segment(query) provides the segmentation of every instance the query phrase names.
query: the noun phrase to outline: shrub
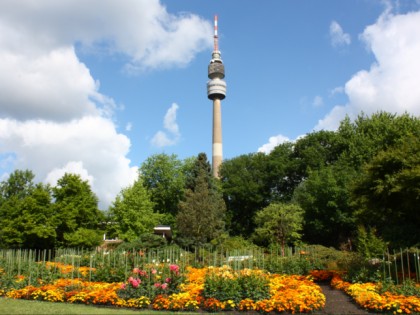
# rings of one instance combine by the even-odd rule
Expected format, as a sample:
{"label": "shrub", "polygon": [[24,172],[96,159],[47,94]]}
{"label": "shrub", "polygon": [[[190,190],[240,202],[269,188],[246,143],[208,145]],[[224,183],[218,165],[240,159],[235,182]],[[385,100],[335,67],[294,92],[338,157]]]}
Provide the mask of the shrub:
{"label": "shrub", "polygon": [[214,299],[223,302],[231,301],[236,304],[242,300],[248,298],[254,300],[261,300],[269,298],[269,281],[265,275],[259,272],[248,269],[244,269],[234,273],[229,267],[225,266],[212,271],[206,275],[204,284],[203,297],[206,299]]}
{"label": "shrub", "polygon": [[379,289],[379,293],[382,294],[386,292],[389,292],[396,295],[411,296],[413,296],[420,297],[420,286],[416,284],[413,280],[409,279],[405,279],[401,285],[396,285],[391,281],[386,281],[381,283]]}
{"label": "shrub", "polygon": [[161,248],[167,246],[167,242],[166,239],[161,236],[153,234],[148,233],[138,236],[140,237],[136,240],[131,242],[125,242],[121,244],[116,248],[119,250],[135,250],[137,251],[146,249],[152,249]]}

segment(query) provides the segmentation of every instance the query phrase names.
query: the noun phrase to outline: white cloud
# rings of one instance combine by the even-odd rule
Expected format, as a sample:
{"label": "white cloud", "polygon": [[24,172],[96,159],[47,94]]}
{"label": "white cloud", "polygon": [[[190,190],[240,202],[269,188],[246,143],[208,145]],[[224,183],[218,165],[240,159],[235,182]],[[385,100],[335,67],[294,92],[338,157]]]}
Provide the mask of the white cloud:
{"label": "white cloud", "polygon": [[420,29],[420,11],[397,15],[392,15],[388,9],[375,23],[365,28],[361,38],[366,44],[368,49],[374,54],[376,61],[369,70],[362,70],[356,73],[345,85],[345,92],[349,100],[348,104],[335,107],[326,117],[319,121],[315,129],[336,129],[343,118],[347,115],[354,117],[362,111],[366,114],[371,114],[381,110],[399,114],[406,112],[415,115],[420,115],[420,90],[419,86],[420,62],[420,33],[412,30]]}
{"label": "white cloud", "polygon": [[75,162],[76,161],[72,161],[67,163],[64,167],[60,168],[55,168],[48,173],[46,177],[45,182],[51,184],[52,186],[56,186],[58,180],[63,177],[66,173],[76,174],[80,175],[80,176],[83,180],[88,181],[89,184],[92,188],[94,179],[83,166],[83,162],[79,161]]}
{"label": "white cloud", "polygon": [[269,142],[263,145],[259,148],[258,147],[258,152],[261,152],[267,154],[271,152],[275,147],[283,143],[288,142],[291,140],[289,138],[282,135],[276,135],[278,136],[273,136],[269,138]]}
{"label": "white cloud", "polygon": [[10,119],[0,119],[0,154],[7,152],[15,152],[17,159],[13,162],[16,169],[31,169],[36,175],[36,179],[40,181],[53,182],[60,175],[67,171],[74,171],[91,182],[93,190],[99,198],[102,209],[107,207],[122,187],[129,185],[137,178],[137,167],[130,167],[130,161],[126,157],[130,147],[130,141],[126,136],[117,133],[113,124],[110,120],[102,117],[89,116],[69,122],[63,123],[34,120],[22,122]]}
{"label": "white cloud", "polygon": [[344,91],[344,87],[340,86],[338,87],[336,87],[331,90],[329,96],[332,97],[338,94],[342,94]]}
{"label": "white cloud", "polygon": [[317,95],[317,96],[314,97],[312,104],[315,107],[320,107],[324,105],[323,99],[322,97]]}
{"label": "white cloud", "polygon": [[[125,61],[129,70],[136,71],[182,66],[189,63],[197,53],[211,47],[212,26],[209,22],[191,14],[172,15],[158,0],[127,0],[120,2],[109,0],[62,0],[58,1],[44,0],[21,0],[17,6],[15,0],[2,0],[0,4],[0,179],[14,168],[33,170],[38,180],[53,181],[65,171],[75,171],[92,183],[92,189],[100,198],[102,209],[106,208],[121,188],[132,183],[137,176],[137,167],[130,167],[130,160],[126,159],[130,146],[130,140],[124,135],[117,132],[113,116],[116,105],[112,98],[101,93],[99,81],[93,78],[88,67],[78,59],[76,47],[89,54],[115,55]],[[176,107],[165,118],[164,126],[175,138],[171,141],[177,141],[179,134],[176,122]],[[131,128],[131,122],[125,127],[128,132]]]}
{"label": "white cloud", "polygon": [[28,0],[20,0],[18,7],[14,0],[3,0],[0,4],[0,29],[2,33],[0,40],[0,46],[7,47],[11,51],[23,52],[27,54],[37,54],[77,42],[81,43],[86,49],[90,49],[95,52],[101,50],[107,53],[124,53],[129,59],[130,67],[137,69],[187,65],[198,52],[208,49],[212,44],[211,36],[212,28],[210,23],[193,14],[174,15],[169,13],[159,0],[127,0],[120,2],[109,0],[94,0],[86,1],[64,0],[57,1],[41,0],[35,2]]}
{"label": "white cloud", "polygon": [[103,100],[106,105],[108,98],[97,93],[97,85],[84,64],[79,61],[72,46],[68,46],[50,51],[42,55],[34,56],[12,53],[5,51],[0,46],[0,115],[12,117],[20,120],[31,119],[42,119],[62,121],[81,117],[85,115],[98,115],[102,112],[96,107],[95,100]]}
{"label": "white cloud", "polygon": [[179,135],[179,129],[178,125],[176,121],[176,114],[179,107],[176,103],[173,103],[169,109],[168,110],[164,118],[164,128],[170,132],[175,135]]}
{"label": "white cloud", "polygon": [[166,113],[164,119],[164,128],[167,132],[161,130],[156,133],[151,140],[151,145],[158,147],[162,147],[174,145],[179,142],[180,136],[179,129],[178,125],[176,121],[176,114],[179,107],[176,103],[173,103]]}
{"label": "white cloud", "polygon": [[330,25],[330,30],[329,28],[331,43],[334,47],[345,46],[350,44],[351,42],[351,36],[347,33],[345,33],[339,23],[335,21],[332,21]]}

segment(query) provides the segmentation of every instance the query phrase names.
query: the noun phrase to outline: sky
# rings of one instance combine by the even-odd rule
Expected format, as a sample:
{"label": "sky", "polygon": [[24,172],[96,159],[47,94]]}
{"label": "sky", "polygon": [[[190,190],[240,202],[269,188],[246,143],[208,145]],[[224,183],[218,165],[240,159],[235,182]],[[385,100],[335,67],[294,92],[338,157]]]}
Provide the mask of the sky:
{"label": "sky", "polygon": [[407,113],[420,117],[420,0],[321,0],[229,0],[123,0],[1,0],[0,5],[0,180],[6,180],[10,173],[17,169],[34,171],[36,181],[54,185],[66,172],[78,174],[89,183],[99,199],[101,209],[106,210],[119,192],[137,179],[138,169],[147,158],[159,153],[174,154],[183,159],[205,152],[211,161],[212,135],[212,104],[206,94],[207,70],[213,48],[213,18],[218,15],[219,46],[226,71],[227,97],[222,101],[223,159],[256,152],[268,153],[277,145],[285,141],[292,141],[316,130],[336,130],[345,115],[353,118],[362,112],[369,115],[382,110],[397,114]]}

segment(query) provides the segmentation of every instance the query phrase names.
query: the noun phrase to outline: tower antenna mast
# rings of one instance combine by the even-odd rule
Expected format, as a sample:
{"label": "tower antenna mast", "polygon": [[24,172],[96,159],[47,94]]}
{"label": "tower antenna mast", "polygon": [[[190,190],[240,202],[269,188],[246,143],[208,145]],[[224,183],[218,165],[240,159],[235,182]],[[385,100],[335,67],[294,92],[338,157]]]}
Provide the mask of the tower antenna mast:
{"label": "tower antenna mast", "polygon": [[219,51],[218,46],[218,17],[216,14],[214,17],[214,52]]}

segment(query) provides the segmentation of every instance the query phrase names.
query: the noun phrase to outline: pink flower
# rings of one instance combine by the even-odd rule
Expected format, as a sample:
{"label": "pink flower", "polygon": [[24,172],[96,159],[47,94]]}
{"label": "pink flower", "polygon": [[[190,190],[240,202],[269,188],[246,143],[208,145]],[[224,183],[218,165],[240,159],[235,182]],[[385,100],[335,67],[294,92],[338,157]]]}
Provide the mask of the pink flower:
{"label": "pink flower", "polygon": [[140,276],[147,276],[147,272],[143,270],[140,270],[139,273]]}
{"label": "pink flower", "polygon": [[151,272],[152,274],[156,274],[157,272],[157,270],[156,269],[152,269]]}
{"label": "pink flower", "polygon": [[153,285],[157,288],[161,287],[161,284],[158,282]]}
{"label": "pink flower", "polygon": [[138,268],[134,268],[133,271],[133,273],[138,273],[136,274],[140,273],[140,269]]}
{"label": "pink flower", "polygon": [[125,289],[126,287],[127,286],[123,283],[122,285],[121,283],[120,289]]}
{"label": "pink flower", "polygon": [[132,285],[135,289],[136,288],[139,286],[140,282],[141,281],[133,280]]}
{"label": "pink flower", "polygon": [[134,279],[133,277],[129,277],[128,281],[129,281],[131,284]]}
{"label": "pink flower", "polygon": [[179,266],[174,264],[171,264],[170,266],[169,264],[169,268],[171,272],[175,272],[177,275],[179,271]]}
{"label": "pink flower", "polygon": [[171,278],[166,278],[165,281],[166,283],[170,283],[171,282]]}
{"label": "pink flower", "polygon": [[163,283],[161,286],[161,287],[164,291],[167,287],[169,285],[167,283]]}

